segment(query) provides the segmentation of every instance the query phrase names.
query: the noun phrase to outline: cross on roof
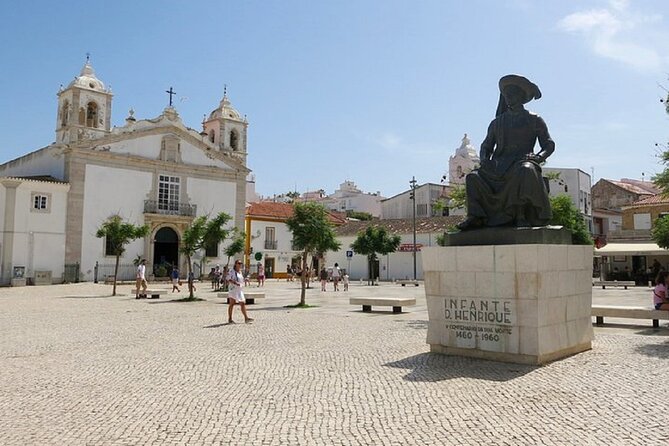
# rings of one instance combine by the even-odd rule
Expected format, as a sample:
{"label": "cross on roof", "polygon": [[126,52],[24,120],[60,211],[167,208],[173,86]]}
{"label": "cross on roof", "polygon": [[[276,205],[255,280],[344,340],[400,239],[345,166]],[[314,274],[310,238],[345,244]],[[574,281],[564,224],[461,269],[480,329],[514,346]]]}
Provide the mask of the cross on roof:
{"label": "cross on roof", "polygon": [[169,105],[171,108],[172,104],[172,96],[176,94],[176,92],[174,92],[172,87],[170,87],[170,89],[165,91],[169,96]]}

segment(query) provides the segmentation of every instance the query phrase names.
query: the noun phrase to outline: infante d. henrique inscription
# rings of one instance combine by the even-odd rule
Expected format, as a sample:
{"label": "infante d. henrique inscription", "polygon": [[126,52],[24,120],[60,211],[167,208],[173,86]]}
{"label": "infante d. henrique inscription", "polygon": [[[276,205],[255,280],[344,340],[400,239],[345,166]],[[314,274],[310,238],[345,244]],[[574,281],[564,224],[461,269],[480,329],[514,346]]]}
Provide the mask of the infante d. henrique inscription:
{"label": "infante d. henrique inscription", "polygon": [[460,322],[472,322],[489,324],[512,325],[511,318],[512,313],[510,301],[498,300],[490,300],[457,298],[459,299],[445,299],[445,318],[447,321]]}

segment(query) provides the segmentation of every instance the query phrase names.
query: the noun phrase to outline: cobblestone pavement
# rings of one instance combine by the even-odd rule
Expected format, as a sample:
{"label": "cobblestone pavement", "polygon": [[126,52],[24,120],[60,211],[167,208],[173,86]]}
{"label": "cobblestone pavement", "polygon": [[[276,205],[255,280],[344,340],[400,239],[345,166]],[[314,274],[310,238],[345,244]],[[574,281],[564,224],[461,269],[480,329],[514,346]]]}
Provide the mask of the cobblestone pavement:
{"label": "cobblestone pavement", "polygon": [[[425,343],[427,319],[423,289],[386,284],[373,288],[354,283],[348,293],[310,290],[307,301],[319,307],[299,310],[283,307],[299,300],[298,284],[270,281],[266,287],[267,299],[249,308],[256,323],[225,325],[224,302],[203,283],[198,294],[207,301],[192,303],[170,302],[174,295],[165,295],[159,300],[135,300],[128,286],[120,286],[121,296],[110,297],[111,286],[86,284],[0,289],[0,445],[475,445],[586,445],[665,445],[669,443],[667,381],[669,374],[669,328],[651,329],[647,320],[634,325],[597,328],[593,350],[540,368],[429,354]],[[348,296],[416,295],[419,304],[401,315],[386,311],[366,313],[348,304]],[[594,290],[595,301],[647,302],[647,290]]]}

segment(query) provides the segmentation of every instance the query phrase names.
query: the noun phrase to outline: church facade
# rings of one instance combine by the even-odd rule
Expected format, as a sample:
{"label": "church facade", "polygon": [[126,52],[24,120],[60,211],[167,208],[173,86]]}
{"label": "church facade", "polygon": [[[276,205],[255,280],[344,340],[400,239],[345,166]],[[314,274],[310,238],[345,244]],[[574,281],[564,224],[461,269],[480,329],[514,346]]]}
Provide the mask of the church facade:
{"label": "church facade", "polygon": [[[96,263],[112,263],[114,258],[108,251],[105,240],[96,237],[97,228],[110,216],[116,214],[135,225],[148,224],[150,235],[127,245],[122,263],[129,263],[138,256],[146,258],[149,265],[176,265],[182,271],[186,270],[186,259],[178,250],[184,231],[196,216],[225,212],[233,217],[231,225],[244,229],[246,178],[250,171],[246,166],[248,122],[234,109],[225,93],[219,105],[204,121],[200,132],[184,125],[174,107],[170,106],[154,119],[136,119],[132,110],[121,127],[111,127],[112,93],[96,75],[88,60],[79,74],[68,86],[59,90],[55,142],[0,166],[0,207],[5,213],[0,225],[3,234],[0,246],[0,284],[7,284],[21,271],[30,281],[37,271],[50,271],[53,283],[64,280],[65,265],[79,265],[82,280],[92,280]],[[225,258],[222,246],[208,248],[207,259],[213,262]],[[34,240],[50,240],[39,244]]]}

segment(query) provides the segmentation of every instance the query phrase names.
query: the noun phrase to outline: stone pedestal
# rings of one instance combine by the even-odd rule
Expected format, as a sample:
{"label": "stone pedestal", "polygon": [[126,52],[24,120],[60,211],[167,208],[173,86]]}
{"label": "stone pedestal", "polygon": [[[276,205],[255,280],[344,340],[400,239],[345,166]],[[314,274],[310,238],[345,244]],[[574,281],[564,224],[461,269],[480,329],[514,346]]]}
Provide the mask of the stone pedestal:
{"label": "stone pedestal", "polygon": [[429,320],[427,341],[433,352],[524,364],[542,364],[590,349],[593,336],[591,317],[592,290],[591,279],[593,247],[587,245],[540,244],[517,245],[455,246],[422,248],[422,255]]}

